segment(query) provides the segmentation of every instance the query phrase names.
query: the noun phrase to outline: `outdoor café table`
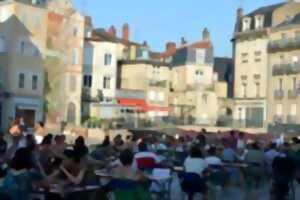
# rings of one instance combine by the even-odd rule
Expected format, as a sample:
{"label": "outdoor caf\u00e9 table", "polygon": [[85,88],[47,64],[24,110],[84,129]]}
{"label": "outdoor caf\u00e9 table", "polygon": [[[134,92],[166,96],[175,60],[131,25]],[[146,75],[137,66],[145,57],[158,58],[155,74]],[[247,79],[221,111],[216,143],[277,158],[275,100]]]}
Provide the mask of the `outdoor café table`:
{"label": "outdoor caf\u00e9 table", "polygon": [[[157,190],[160,191],[164,191],[168,193],[168,196],[170,193],[172,177],[171,173],[164,173],[167,172],[162,169],[154,169],[152,174],[146,174],[146,176],[150,181],[158,187]],[[114,175],[110,172],[103,170],[94,170],[95,174],[100,177],[100,181],[102,183],[101,179],[104,179],[106,184],[107,182],[108,184],[109,180],[116,178],[121,178],[119,177]],[[167,187],[164,186],[168,185],[167,186]],[[159,193],[158,191],[157,193]]]}

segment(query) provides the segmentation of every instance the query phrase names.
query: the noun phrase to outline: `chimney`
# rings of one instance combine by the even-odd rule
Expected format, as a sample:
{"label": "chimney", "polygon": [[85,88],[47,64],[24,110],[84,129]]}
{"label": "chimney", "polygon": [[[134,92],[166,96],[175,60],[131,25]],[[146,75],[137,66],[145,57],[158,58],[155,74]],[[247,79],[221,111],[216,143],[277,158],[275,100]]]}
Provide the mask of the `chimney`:
{"label": "chimney", "polygon": [[144,47],[148,47],[148,45],[147,41],[144,41],[143,44]]}
{"label": "chimney", "polygon": [[181,45],[183,46],[187,44],[187,42],[185,38],[183,37],[181,37]]}
{"label": "chimney", "polygon": [[110,36],[115,37],[116,37],[116,29],[113,25],[111,26],[110,27],[107,32]]}
{"label": "chimney", "polygon": [[237,21],[238,21],[243,17],[244,13],[243,7],[242,9],[241,7],[237,9]]}
{"label": "chimney", "polygon": [[208,29],[206,28],[205,27],[202,33],[202,40],[205,41],[210,41],[210,33]]}
{"label": "chimney", "polygon": [[128,23],[126,23],[123,25],[122,36],[123,40],[128,41],[129,41],[129,33],[130,35],[129,31],[130,32]]}
{"label": "chimney", "polygon": [[166,52],[171,53],[175,53],[176,51],[176,43],[172,42],[168,42],[166,45]]}

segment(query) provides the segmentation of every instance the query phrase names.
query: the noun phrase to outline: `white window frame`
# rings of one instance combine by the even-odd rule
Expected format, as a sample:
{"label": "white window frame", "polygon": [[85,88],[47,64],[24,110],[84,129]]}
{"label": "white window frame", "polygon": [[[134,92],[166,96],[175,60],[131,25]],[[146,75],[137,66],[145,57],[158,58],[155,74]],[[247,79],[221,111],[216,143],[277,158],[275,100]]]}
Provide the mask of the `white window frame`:
{"label": "white window frame", "polygon": [[242,29],[243,31],[247,31],[250,30],[251,26],[251,18],[249,17],[245,17],[244,19],[243,17]]}
{"label": "white window frame", "polygon": [[103,84],[102,82],[103,86],[103,89],[111,89],[111,77],[109,76],[104,76],[103,79]]}
{"label": "white window frame", "polygon": [[113,58],[112,54],[107,52],[107,53],[104,54],[104,66],[112,66],[112,62]]}
{"label": "white window frame", "polygon": [[[38,90],[38,84],[39,80],[38,75],[34,74],[33,76],[32,74],[32,90]],[[36,77],[36,81],[35,83],[35,79]]]}
{"label": "white window frame", "polygon": [[259,15],[255,16],[255,27],[256,29],[260,29],[264,27],[264,16],[262,15]]}

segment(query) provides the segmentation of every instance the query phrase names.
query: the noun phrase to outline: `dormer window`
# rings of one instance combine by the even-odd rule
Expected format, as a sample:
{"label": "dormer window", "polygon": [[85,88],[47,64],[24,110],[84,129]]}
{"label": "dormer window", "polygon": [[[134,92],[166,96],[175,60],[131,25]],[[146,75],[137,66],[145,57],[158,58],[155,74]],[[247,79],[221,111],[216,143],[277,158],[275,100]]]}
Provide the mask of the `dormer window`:
{"label": "dormer window", "polygon": [[263,28],[264,22],[264,17],[262,15],[259,15],[255,16],[255,28],[258,29]]}
{"label": "dormer window", "polygon": [[242,28],[244,28],[241,30],[245,31],[250,30],[251,20],[252,19],[248,17],[243,19],[243,24]]}

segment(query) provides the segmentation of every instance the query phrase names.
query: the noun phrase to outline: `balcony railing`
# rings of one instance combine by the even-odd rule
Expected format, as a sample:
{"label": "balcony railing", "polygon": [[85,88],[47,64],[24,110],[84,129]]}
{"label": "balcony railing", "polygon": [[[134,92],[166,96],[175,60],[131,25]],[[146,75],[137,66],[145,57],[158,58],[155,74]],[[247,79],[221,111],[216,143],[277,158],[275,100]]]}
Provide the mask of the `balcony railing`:
{"label": "balcony railing", "polygon": [[123,97],[130,98],[145,99],[146,97],[146,95],[144,91],[143,90],[139,90],[123,89],[118,89],[120,90],[116,90],[116,97]]}
{"label": "balcony railing", "polygon": [[300,64],[298,61],[297,63],[289,64],[279,64],[273,65],[273,70],[272,72],[273,76],[285,75],[296,74],[300,73]]}
{"label": "balcony railing", "polygon": [[203,84],[195,83],[197,84],[193,84],[187,85],[186,90],[189,91],[214,91],[214,86],[212,85]]}
{"label": "balcony railing", "polygon": [[293,38],[287,38],[279,40],[276,40],[269,42],[268,47],[268,52],[270,52],[270,53],[279,51],[284,50],[291,50],[295,49],[300,48],[300,37],[295,37]]}
{"label": "balcony railing", "polygon": [[291,99],[296,99],[297,98],[299,94],[299,90],[293,89],[294,90],[289,90],[288,93],[288,98]]}
{"label": "balcony railing", "polygon": [[275,90],[274,93],[274,99],[279,100],[283,99],[284,97],[284,91],[282,90]]}
{"label": "balcony railing", "polygon": [[287,118],[287,124],[297,124],[298,123],[297,116],[295,115],[288,115]]}
{"label": "balcony railing", "polygon": [[149,82],[149,86],[152,87],[160,87],[164,88],[167,87],[167,81],[162,81],[154,80],[150,80]]}

